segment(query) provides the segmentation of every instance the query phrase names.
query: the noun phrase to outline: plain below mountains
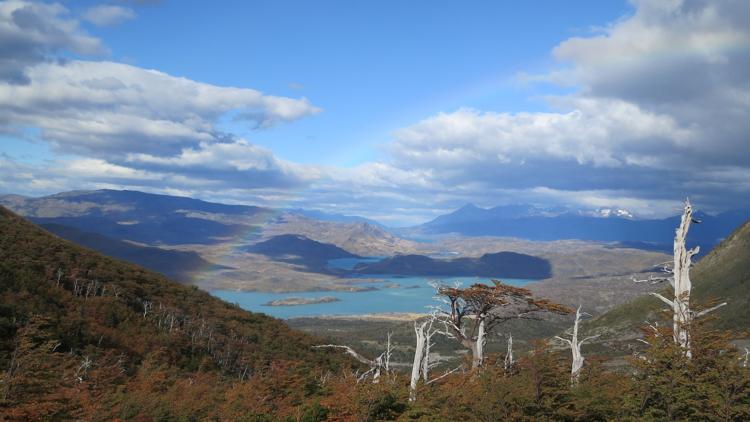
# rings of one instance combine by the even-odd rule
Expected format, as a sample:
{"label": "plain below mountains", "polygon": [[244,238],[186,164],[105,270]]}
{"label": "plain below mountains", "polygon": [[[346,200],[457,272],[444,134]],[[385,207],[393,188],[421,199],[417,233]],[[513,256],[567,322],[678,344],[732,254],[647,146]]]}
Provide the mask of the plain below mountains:
{"label": "plain below mountains", "polygon": [[357,264],[354,268],[355,272],[363,274],[387,274],[425,276],[470,276],[527,279],[544,279],[552,276],[551,265],[547,260],[530,255],[512,252],[487,253],[478,258],[435,259],[427,256],[419,255],[399,255],[384,259],[378,262],[369,264],[363,263]]}

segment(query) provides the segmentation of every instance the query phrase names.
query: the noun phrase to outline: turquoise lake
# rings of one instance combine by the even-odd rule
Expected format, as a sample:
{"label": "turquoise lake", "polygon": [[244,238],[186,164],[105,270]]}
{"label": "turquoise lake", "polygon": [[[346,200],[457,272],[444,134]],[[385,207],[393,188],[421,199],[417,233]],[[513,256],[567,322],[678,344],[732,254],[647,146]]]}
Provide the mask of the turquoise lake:
{"label": "turquoise lake", "polygon": [[[328,315],[351,315],[381,313],[414,313],[429,312],[429,307],[439,303],[434,300],[435,290],[427,283],[432,280],[438,280],[446,283],[461,282],[464,286],[480,282],[488,282],[492,278],[482,277],[428,277],[387,275],[363,275],[364,278],[381,280],[373,283],[357,283],[356,286],[373,287],[378,290],[354,292],[320,291],[285,293],[229,291],[230,290],[212,290],[212,294],[230,303],[236,303],[244,309],[255,312],[261,312],[280,318],[289,318]],[[292,306],[264,306],[267,302],[295,297],[318,298],[325,296],[332,296],[338,298],[338,302]],[[368,258],[360,259],[348,258],[328,262],[331,268],[351,269],[357,262],[371,262],[378,258]],[[536,280],[512,279],[496,277],[506,283],[517,286],[522,286]],[[392,284],[399,286],[385,287]]]}

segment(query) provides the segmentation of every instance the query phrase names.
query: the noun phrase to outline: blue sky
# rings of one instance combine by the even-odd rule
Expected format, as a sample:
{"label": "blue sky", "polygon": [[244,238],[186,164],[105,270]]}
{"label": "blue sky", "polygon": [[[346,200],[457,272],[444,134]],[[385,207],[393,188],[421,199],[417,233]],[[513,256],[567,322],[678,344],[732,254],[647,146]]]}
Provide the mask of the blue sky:
{"label": "blue sky", "polygon": [[125,2],[103,3],[98,1],[53,3],[8,0],[0,3],[0,19],[7,24],[0,38],[0,111],[7,111],[0,121],[0,192],[41,195],[69,189],[124,188],[188,195],[219,201],[313,208],[362,215],[397,225],[417,223],[470,201],[486,207],[520,202],[577,209],[626,208],[643,217],[672,214],[683,196],[692,195],[705,209],[720,210],[748,206],[750,172],[747,124],[741,117],[748,112],[748,5],[742,1],[617,1],[449,2],[445,1],[311,2]]}
{"label": "blue sky", "polygon": [[[546,94],[552,87],[521,86],[515,79],[518,72],[541,72],[551,67],[550,46],[572,35],[590,33],[592,23],[614,21],[632,8],[625,2],[580,1],[574,5],[558,1],[526,2],[383,1],[371,2],[331,1],[318,2],[298,1],[248,2],[237,1],[211,7],[196,1],[165,1],[155,6],[138,8],[138,17],[115,27],[99,28],[89,24],[90,33],[102,39],[117,60],[220,86],[251,87],[269,93],[294,97],[305,96],[326,111],[320,115],[265,131],[255,131],[245,125],[226,123],[224,128],[271,149],[282,158],[304,163],[348,166],[377,158],[379,144],[388,142],[390,132],[434,113],[464,107],[509,111],[542,110],[548,107],[533,97]],[[71,9],[84,10],[96,3],[70,4]]]}

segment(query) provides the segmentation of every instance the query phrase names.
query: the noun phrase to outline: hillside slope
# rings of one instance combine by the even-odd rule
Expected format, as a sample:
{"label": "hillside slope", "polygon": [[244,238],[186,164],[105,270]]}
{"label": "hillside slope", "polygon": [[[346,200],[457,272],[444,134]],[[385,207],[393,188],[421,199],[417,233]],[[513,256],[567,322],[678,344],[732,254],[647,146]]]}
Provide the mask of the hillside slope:
{"label": "hillside slope", "polygon": [[209,268],[216,268],[221,266],[214,265],[203,259],[200,255],[193,251],[186,251],[172,250],[155,247],[142,246],[93,233],[82,231],[72,227],[55,224],[41,224],[42,228],[60,237],[82,246],[93,249],[105,255],[139,265],[151,270],[158,272],[178,281],[188,281],[191,272]]}
{"label": "hillside slope", "polygon": [[0,419],[111,420],[115,418],[170,419],[192,415],[198,419],[234,420],[243,415],[278,413],[303,404],[308,396],[316,394],[315,374],[340,365],[338,356],[312,350],[313,338],[290,329],[282,322],[264,315],[247,312],[221,301],[194,287],[184,286],[137,266],[112,259],[59,238],[0,207],[0,372]]}
{"label": "hillside slope", "polygon": [[346,258],[358,258],[358,256],[332,244],[317,242],[302,235],[288,234],[275,236],[264,241],[245,247],[244,250],[248,252],[267,256],[278,261],[292,263],[302,265],[313,271],[324,271],[328,261],[333,259]]}
{"label": "hillside slope", "polygon": [[[693,283],[693,290],[690,304],[705,305],[712,301],[726,301],[728,304],[710,315],[716,316],[715,323],[718,327],[726,329],[747,329],[750,325],[750,222],[747,222],[738,228],[718,246],[700,260],[691,270],[691,279]],[[656,319],[664,304],[652,296],[645,296],[609,311],[587,325],[591,328],[608,332],[607,339],[617,338],[622,339],[632,338],[637,335],[637,327],[643,325],[644,321]]]}

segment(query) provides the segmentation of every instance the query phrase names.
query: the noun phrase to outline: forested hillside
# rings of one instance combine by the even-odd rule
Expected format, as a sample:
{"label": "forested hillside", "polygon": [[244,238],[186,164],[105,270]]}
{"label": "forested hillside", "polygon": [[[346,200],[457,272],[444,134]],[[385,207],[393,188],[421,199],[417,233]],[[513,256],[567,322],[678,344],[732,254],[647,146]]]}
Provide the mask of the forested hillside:
{"label": "forested hillside", "polygon": [[103,420],[140,418],[166,420],[183,416],[197,420],[212,417],[228,420],[255,414],[283,414],[301,406],[319,392],[316,377],[329,370],[337,370],[343,359],[336,355],[312,349],[313,338],[290,329],[282,322],[261,314],[250,313],[214,298],[205,292],[173,282],[160,275],[69,243],[0,208],[0,367],[2,374],[0,389],[0,419]]}

